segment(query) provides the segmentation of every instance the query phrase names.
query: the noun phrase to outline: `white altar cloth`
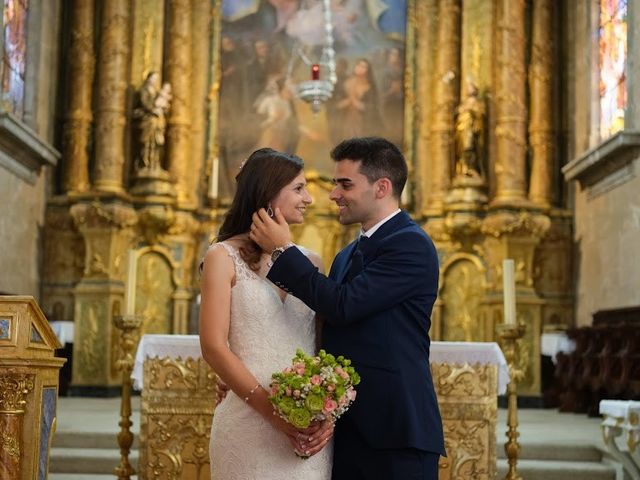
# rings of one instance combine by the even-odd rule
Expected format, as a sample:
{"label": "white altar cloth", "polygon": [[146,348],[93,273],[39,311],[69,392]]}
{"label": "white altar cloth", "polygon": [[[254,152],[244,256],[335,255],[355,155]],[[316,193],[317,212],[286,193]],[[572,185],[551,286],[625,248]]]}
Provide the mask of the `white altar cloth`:
{"label": "white altar cloth", "polygon": [[510,378],[508,365],[502,351],[496,342],[445,342],[432,342],[430,352],[430,362],[440,364],[473,364],[477,363],[484,364],[495,364],[498,368],[498,394],[502,395],[506,393],[507,386]]}
{"label": "white altar cloth", "polygon": [[554,332],[552,333],[543,333],[541,336],[541,354],[545,356],[550,356],[553,362],[556,363],[556,358],[558,353],[570,353],[574,351],[576,346],[575,341],[569,338],[566,333],[560,332]]}
{"label": "white altar cloth", "polygon": [[[494,364],[498,366],[498,394],[504,394],[509,380],[508,366],[504,356],[497,343],[493,342],[431,342],[430,362],[437,363],[462,364],[467,363]],[[132,375],[133,385],[136,390],[141,390],[143,383],[143,365],[145,358],[165,357],[185,359],[189,357],[196,359],[201,358],[201,349],[198,335],[142,335],[136,354]]]}

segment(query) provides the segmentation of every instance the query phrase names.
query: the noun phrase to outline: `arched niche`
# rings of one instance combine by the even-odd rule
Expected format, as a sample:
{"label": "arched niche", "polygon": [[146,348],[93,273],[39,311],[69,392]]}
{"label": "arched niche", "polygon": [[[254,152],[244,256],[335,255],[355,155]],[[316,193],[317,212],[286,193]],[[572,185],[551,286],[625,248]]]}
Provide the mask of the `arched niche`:
{"label": "arched niche", "polygon": [[484,328],[482,320],[482,309],[485,293],[485,269],[481,261],[476,257],[465,254],[459,254],[453,256],[444,266],[441,281],[440,298],[442,302],[441,337],[443,341],[484,341]]}

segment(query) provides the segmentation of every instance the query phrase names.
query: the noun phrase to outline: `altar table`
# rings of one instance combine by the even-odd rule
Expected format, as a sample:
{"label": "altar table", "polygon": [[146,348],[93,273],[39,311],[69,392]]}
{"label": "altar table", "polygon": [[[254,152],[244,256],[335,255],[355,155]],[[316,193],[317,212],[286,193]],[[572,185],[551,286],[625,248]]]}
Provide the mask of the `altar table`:
{"label": "altar table", "polygon": [[[215,406],[216,376],[202,358],[198,335],[143,335],[138,348],[132,375],[135,389],[141,389],[140,461],[138,470],[140,479],[189,479],[206,480],[210,479],[208,453],[210,428]],[[507,363],[497,343],[461,342],[432,342],[431,347],[431,369],[443,421],[447,458],[441,458],[439,480],[460,479],[488,480],[496,478],[496,441],[497,395],[505,392],[509,379]]]}

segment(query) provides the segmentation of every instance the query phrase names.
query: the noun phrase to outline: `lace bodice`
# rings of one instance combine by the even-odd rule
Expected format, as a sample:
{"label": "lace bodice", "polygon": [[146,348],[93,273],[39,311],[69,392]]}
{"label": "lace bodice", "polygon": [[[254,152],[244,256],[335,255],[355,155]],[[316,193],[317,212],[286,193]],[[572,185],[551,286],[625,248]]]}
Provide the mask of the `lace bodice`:
{"label": "lace bodice", "polygon": [[289,365],[296,349],[300,348],[313,355],[315,347],[315,329],[314,312],[298,299],[288,294],[282,301],[276,287],[268,280],[259,276],[249,268],[235,248],[224,242],[221,244],[235,263],[236,281],[231,292],[231,315],[229,333],[229,344],[231,349],[264,386],[268,386],[272,373]]}
{"label": "lace bodice", "polygon": [[[289,365],[296,349],[300,348],[311,355],[315,351],[315,329],[314,312],[298,299],[288,294],[282,301],[276,286],[252,270],[241,257],[236,248],[222,241],[209,248],[224,248],[233,261],[235,268],[235,283],[231,290],[231,310],[228,342],[231,350],[256,377],[263,386],[268,387],[272,374]],[[250,407],[231,392],[216,410],[212,427],[210,452],[212,465],[212,478],[230,480],[242,480],[296,478],[315,480],[329,479],[331,468],[331,445],[306,462],[296,458],[284,435],[278,432]]]}

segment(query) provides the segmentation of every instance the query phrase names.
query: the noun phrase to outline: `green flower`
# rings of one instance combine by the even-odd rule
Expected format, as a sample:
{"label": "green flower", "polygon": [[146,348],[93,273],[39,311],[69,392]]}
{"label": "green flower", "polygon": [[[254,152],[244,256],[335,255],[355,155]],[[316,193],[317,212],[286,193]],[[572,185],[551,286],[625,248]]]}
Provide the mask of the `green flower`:
{"label": "green flower", "polygon": [[287,416],[288,420],[294,427],[299,428],[306,428],[310,425],[311,421],[311,414],[307,409],[303,408],[294,408],[289,412]]}
{"label": "green flower", "polygon": [[293,378],[290,383],[290,387],[294,390],[301,390],[305,383],[305,379],[301,377],[296,377],[298,378]]}
{"label": "green flower", "polygon": [[280,401],[278,405],[279,409],[286,415],[290,413],[294,408],[295,406],[295,402],[293,398],[289,397],[285,397],[280,400]]}
{"label": "green flower", "polygon": [[315,413],[320,412],[322,409],[324,404],[322,396],[314,393],[308,395],[305,401],[305,404],[309,411]]}
{"label": "green flower", "polygon": [[340,398],[346,393],[346,389],[342,386],[337,386],[335,392],[336,398]]}

